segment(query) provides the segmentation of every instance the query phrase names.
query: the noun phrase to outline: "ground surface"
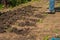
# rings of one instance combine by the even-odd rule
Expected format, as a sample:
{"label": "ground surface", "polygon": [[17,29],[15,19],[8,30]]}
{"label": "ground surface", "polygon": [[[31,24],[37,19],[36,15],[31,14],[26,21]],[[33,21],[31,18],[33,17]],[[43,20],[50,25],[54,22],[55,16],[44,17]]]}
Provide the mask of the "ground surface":
{"label": "ground surface", "polygon": [[56,12],[55,14],[48,14],[44,12],[47,10],[48,6],[48,0],[45,1],[43,0],[37,2],[33,2],[28,5],[21,8],[19,8],[13,11],[9,11],[4,13],[5,14],[0,14],[0,40],[46,40],[52,38],[50,37],[54,37],[57,35],[55,34],[60,34],[60,12]]}

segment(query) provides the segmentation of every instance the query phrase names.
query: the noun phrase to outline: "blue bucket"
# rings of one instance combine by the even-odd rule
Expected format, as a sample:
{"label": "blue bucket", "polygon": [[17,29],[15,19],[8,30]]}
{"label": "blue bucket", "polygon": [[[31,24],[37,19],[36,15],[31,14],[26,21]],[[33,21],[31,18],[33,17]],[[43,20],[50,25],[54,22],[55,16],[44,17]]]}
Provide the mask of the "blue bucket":
{"label": "blue bucket", "polygon": [[53,38],[55,37],[51,38],[51,40],[60,40],[60,38]]}

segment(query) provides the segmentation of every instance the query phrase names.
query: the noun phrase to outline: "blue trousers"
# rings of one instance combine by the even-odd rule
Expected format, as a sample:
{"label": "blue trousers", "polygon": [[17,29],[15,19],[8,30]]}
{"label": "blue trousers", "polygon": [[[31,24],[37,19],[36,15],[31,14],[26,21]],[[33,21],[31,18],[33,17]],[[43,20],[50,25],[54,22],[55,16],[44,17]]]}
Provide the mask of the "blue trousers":
{"label": "blue trousers", "polygon": [[55,0],[49,0],[49,11],[52,11],[50,12],[54,11]]}

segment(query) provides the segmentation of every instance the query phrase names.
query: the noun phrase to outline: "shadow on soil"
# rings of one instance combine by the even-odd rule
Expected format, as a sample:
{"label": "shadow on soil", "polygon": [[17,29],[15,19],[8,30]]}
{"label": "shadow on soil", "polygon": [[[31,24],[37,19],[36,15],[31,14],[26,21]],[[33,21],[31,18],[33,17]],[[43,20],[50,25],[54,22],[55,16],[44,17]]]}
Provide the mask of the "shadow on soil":
{"label": "shadow on soil", "polygon": [[60,7],[56,7],[55,10],[56,12],[60,12]]}
{"label": "shadow on soil", "polygon": [[[18,25],[20,27],[25,27],[25,26],[29,27],[27,26],[32,27],[36,27],[36,23],[40,21],[41,18],[45,18],[45,16],[41,14],[44,14],[40,12],[41,13],[35,13],[33,12],[38,11],[38,9],[42,8],[40,7],[34,7],[30,5],[20,8],[17,9],[17,10],[5,12],[4,13],[0,13],[0,33],[2,33],[6,32],[7,28],[8,29],[11,31],[9,32],[13,32],[17,34],[25,34],[31,32],[29,30],[31,29],[27,28],[21,29],[14,28],[10,25],[14,25],[17,21],[18,20],[19,20]],[[21,20],[22,20],[22,21],[21,22]],[[10,28],[11,28],[11,29],[10,30]]]}

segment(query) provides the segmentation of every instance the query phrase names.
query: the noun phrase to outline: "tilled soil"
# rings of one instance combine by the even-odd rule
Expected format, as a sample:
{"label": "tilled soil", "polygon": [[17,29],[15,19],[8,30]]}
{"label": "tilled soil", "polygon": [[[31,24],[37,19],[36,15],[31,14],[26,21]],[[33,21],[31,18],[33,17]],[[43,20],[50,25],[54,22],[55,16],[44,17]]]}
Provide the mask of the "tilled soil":
{"label": "tilled soil", "polygon": [[[34,31],[37,27],[37,23],[41,20],[39,19],[44,19],[45,17],[44,13],[43,12],[35,13],[35,11],[39,11],[37,10],[41,8],[39,7],[40,8],[36,7],[33,6],[30,5],[23,7],[13,11],[11,11],[0,13],[0,34],[3,34],[2,37],[1,39],[0,37],[0,40],[36,40],[36,37],[33,37],[37,34],[31,35],[33,34],[32,31],[33,29]],[[12,33],[13,35],[11,36],[14,36],[14,34],[18,35],[22,35],[23,36],[18,36],[14,38],[10,39],[12,38],[10,37]],[[6,34],[10,36],[7,38],[4,36],[3,37],[4,34],[6,35]],[[11,33],[10,35],[8,34]],[[28,37],[27,38],[27,36],[28,36]],[[21,38],[20,39],[20,37],[21,37]]]}
{"label": "tilled soil", "polygon": [[48,14],[44,12],[47,10],[48,6],[48,0],[44,1],[45,0],[42,0],[38,2],[34,2],[29,5],[25,6],[21,8],[16,9],[16,10],[4,12],[2,13],[0,13],[0,40],[42,40],[51,39],[51,37],[56,37],[56,33],[58,35],[60,35],[60,12],[56,12],[56,14]]}

